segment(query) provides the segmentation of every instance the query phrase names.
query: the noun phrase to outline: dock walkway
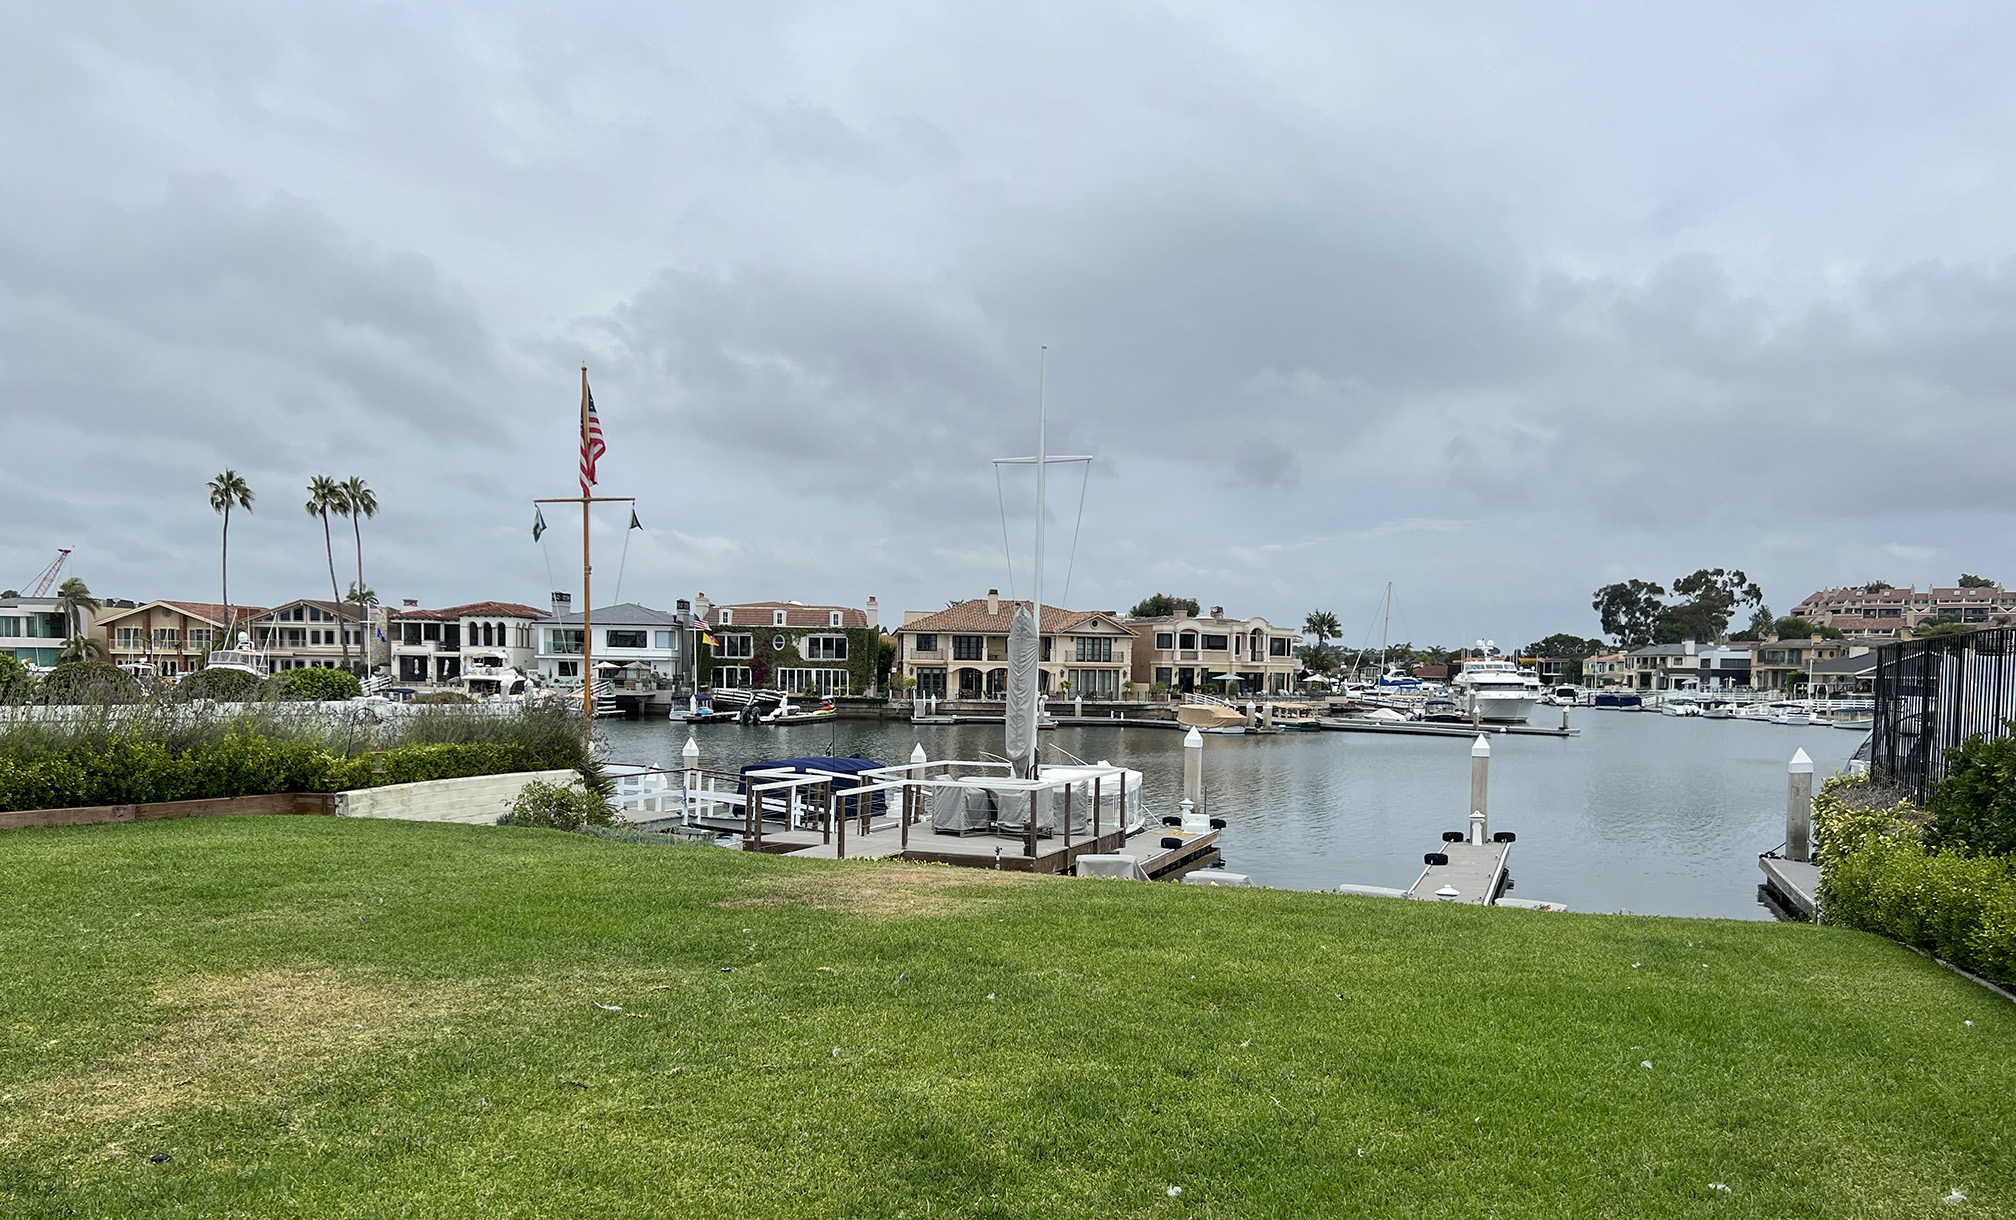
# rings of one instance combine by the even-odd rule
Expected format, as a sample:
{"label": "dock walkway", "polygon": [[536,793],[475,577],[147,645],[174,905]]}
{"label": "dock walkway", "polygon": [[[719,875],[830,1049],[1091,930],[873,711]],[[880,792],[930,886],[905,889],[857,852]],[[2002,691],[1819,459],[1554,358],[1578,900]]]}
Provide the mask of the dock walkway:
{"label": "dock walkway", "polygon": [[1817,918],[1820,869],[1817,864],[1786,859],[1771,855],[1759,857],[1760,867],[1766,877],[1765,888],[1788,909],[1809,920]]}
{"label": "dock walkway", "polygon": [[[1427,863],[1421,875],[1407,893],[1410,898],[1480,905],[1495,905],[1504,885],[1511,842],[1489,842],[1481,844],[1462,842],[1445,842],[1435,855],[1446,857],[1446,864]],[[1446,887],[1453,888],[1457,893],[1451,896],[1438,893]]]}

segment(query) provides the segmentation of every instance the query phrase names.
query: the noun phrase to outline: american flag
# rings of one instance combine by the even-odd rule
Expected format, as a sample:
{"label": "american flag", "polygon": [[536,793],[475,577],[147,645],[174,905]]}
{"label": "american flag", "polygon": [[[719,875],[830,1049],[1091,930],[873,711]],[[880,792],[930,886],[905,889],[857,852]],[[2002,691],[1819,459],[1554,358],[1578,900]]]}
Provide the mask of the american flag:
{"label": "american flag", "polygon": [[598,415],[592,397],[592,392],[588,390],[584,376],[585,425],[582,443],[580,466],[581,493],[584,498],[590,496],[590,490],[596,481],[596,462],[606,451]]}

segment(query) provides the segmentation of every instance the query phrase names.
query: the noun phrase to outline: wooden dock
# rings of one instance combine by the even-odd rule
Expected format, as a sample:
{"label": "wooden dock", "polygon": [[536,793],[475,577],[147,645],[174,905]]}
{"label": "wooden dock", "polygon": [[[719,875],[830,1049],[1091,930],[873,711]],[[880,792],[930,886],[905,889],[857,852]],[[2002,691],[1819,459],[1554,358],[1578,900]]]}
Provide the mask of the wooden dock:
{"label": "wooden dock", "polygon": [[1765,877],[1764,887],[1784,908],[1809,920],[1817,919],[1820,869],[1817,864],[1786,859],[1768,854],[1759,857],[1760,867]]}
{"label": "wooden dock", "polygon": [[[1409,898],[1479,905],[1495,905],[1505,887],[1509,854],[1512,846],[1511,842],[1488,842],[1480,845],[1463,842],[1444,842],[1437,851],[1428,853],[1432,861],[1425,864],[1421,875],[1407,893]],[[1447,862],[1431,862],[1438,857]],[[1452,888],[1455,894],[1443,892]]]}
{"label": "wooden dock", "polygon": [[[937,834],[927,825],[911,826],[907,847],[896,819],[881,819],[867,834],[860,833],[851,820],[845,842],[845,859],[888,859],[1047,874],[1071,874],[1080,856],[1099,854],[1132,854],[1151,879],[1171,875],[1209,856],[1218,847],[1218,830],[1190,833],[1171,827],[1148,826],[1130,837],[1115,829],[1098,836],[1073,836],[1068,846],[1061,836],[1039,838],[1037,856],[1027,856],[1023,836],[989,833]],[[748,849],[812,859],[841,859],[839,839],[828,840],[821,829],[766,829],[761,846],[747,845]]]}

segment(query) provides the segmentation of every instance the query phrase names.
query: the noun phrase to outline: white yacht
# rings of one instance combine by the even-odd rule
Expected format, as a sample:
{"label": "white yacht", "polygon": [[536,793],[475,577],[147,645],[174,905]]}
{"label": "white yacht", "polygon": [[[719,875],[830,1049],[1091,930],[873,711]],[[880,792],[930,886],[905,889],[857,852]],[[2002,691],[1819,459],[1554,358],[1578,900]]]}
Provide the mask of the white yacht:
{"label": "white yacht", "polygon": [[1465,658],[1461,671],[1452,681],[1456,703],[1466,712],[1474,713],[1480,721],[1501,724],[1525,723],[1544,693],[1538,677],[1533,671],[1522,669],[1513,661],[1504,657],[1491,641],[1480,641],[1478,647],[1482,655]]}
{"label": "white yacht", "polygon": [[249,635],[240,632],[236,648],[214,650],[209,653],[204,668],[233,670],[264,678],[271,674],[271,665],[268,657],[253,644]]}

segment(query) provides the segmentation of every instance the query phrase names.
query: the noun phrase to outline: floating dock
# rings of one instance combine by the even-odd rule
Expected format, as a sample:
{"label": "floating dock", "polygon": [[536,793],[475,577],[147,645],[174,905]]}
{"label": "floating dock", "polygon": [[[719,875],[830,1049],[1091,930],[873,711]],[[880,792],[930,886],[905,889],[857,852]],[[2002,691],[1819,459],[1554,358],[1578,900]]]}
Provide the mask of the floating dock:
{"label": "floating dock", "polygon": [[1465,842],[1444,842],[1437,851],[1427,853],[1423,872],[1405,896],[1417,899],[1477,905],[1496,905],[1506,887],[1508,861],[1512,844],[1509,840],[1476,844]]}
{"label": "floating dock", "polygon": [[1405,721],[1370,720],[1347,717],[1326,717],[1319,720],[1323,731],[1474,738],[1480,734],[1495,736],[1505,735],[1538,736],[1564,738],[1579,735],[1579,730],[1572,728],[1547,728],[1528,725],[1474,725],[1457,722]]}
{"label": "floating dock", "polygon": [[1818,897],[1820,870],[1818,864],[1787,859],[1769,853],[1759,857],[1760,868],[1765,876],[1764,888],[1783,908],[1808,920],[1816,920],[1819,908]]}

